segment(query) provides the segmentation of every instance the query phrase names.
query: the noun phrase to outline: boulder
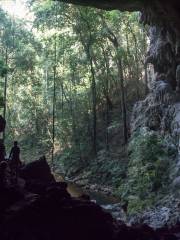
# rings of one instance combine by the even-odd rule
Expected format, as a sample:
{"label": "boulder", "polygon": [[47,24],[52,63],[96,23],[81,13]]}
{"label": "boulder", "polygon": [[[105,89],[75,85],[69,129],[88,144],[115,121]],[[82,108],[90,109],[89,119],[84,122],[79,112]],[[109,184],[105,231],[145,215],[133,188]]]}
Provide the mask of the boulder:
{"label": "boulder", "polygon": [[24,194],[18,189],[13,187],[5,187],[0,189],[0,215],[8,208],[13,204],[23,199],[24,198]]}
{"label": "boulder", "polygon": [[49,166],[44,156],[38,160],[30,163],[29,163],[20,169],[20,174],[19,172],[20,177],[27,181],[32,181],[46,184],[48,183],[55,182],[54,176],[52,174]]}
{"label": "boulder", "polygon": [[[71,197],[67,190],[67,183],[63,182],[57,182],[49,176],[47,180],[43,174],[41,177],[37,176],[41,165],[38,160],[37,162],[30,164],[30,169],[24,177],[30,183],[36,185],[32,188],[32,192],[27,192],[27,189],[16,189],[15,187],[3,188],[0,189],[0,239],[3,240],[59,240],[70,240],[74,239],[83,240],[101,240],[99,239],[108,240],[163,240],[178,239],[180,232],[180,228],[177,223],[173,228],[164,227],[156,230],[144,224],[131,226],[128,226],[121,222],[117,222],[109,213],[104,211],[100,206],[93,202],[89,201],[87,196],[83,196],[79,199]],[[164,216],[160,221],[164,219],[168,220],[169,216],[168,208],[165,208],[156,214]],[[116,204],[114,207],[115,211],[121,211],[121,206]],[[33,168],[36,173],[35,175],[31,172]],[[110,205],[105,211],[112,209]],[[38,194],[34,194],[36,188]],[[34,166],[38,166],[37,170]],[[50,168],[48,172],[50,175]]]}
{"label": "boulder", "polygon": [[62,196],[60,188],[54,187],[46,191],[46,194],[41,196],[33,195],[20,203],[22,204],[16,203],[6,211],[6,217],[0,229],[0,240],[26,240],[24,239],[32,240],[34,239],[39,240],[54,240],[58,239],[65,240],[75,239],[82,240],[97,240],[101,239],[106,240],[112,240],[114,229],[114,222],[110,214],[106,213],[97,205],[89,201],[84,201],[72,198],[67,193],[66,197]]}

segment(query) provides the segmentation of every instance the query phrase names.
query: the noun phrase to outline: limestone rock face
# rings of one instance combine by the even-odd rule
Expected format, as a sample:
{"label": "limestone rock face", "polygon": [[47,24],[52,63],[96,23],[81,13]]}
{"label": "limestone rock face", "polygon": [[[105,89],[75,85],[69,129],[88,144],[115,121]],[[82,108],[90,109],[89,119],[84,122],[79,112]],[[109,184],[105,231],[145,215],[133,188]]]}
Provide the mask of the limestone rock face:
{"label": "limestone rock face", "polygon": [[170,83],[171,87],[175,90],[178,84],[179,87],[178,78],[179,75],[177,70],[180,63],[180,37],[179,39],[180,33],[180,18],[179,14],[180,6],[180,1],[162,1],[153,1],[152,5],[146,5],[142,12],[141,21],[146,24],[150,25],[150,47],[147,58],[147,63],[151,63],[154,65],[154,69],[156,74],[156,82],[161,78]]}
{"label": "limestone rock face", "polygon": [[[173,28],[171,28],[171,34],[170,32],[166,27],[158,26],[152,26],[150,29],[150,40],[151,38],[150,48],[147,57],[147,63],[149,63],[153,64],[156,75],[156,79],[155,80],[157,81],[163,78],[166,81],[170,83],[171,87],[175,90],[177,86],[177,84],[179,88],[179,73],[178,69],[179,63],[179,57],[176,51],[177,51],[179,43],[179,33],[176,33],[176,32],[175,28],[173,33]],[[176,39],[172,39],[172,34],[175,38]]]}
{"label": "limestone rock face", "polygon": [[142,23],[150,25],[150,47],[147,56],[146,62],[153,64],[155,75],[153,83],[149,93],[145,100],[138,102],[134,107],[131,124],[131,132],[132,134],[138,129],[145,127],[147,131],[155,131],[164,141],[164,147],[173,150],[175,154],[171,155],[169,158],[170,163],[169,170],[169,174],[167,178],[166,188],[168,189],[167,202],[161,202],[157,209],[145,214],[143,222],[147,224],[151,222],[155,224],[166,222],[179,221],[178,217],[173,215],[172,212],[178,212],[177,216],[179,215],[179,208],[174,209],[174,204],[169,197],[169,193],[179,197],[180,191],[180,13],[180,2],[175,0],[169,1],[154,0],[143,9],[141,19]]}
{"label": "limestone rock face", "polygon": [[172,89],[169,83],[166,82],[161,80],[154,83],[154,84],[149,95],[145,98],[145,100],[137,102],[134,107],[131,122],[131,133],[135,132],[138,128],[145,127],[149,128],[149,130],[158,130],[165,133],[167,131],[171,131],[170,129],[171,127],[172,111],[174,111],[174,96],[172,93]]}
{"label": "limestone rock face", "polygon": [[131,120],[131,132],[132,136],[136,132],[145,128],[148,132],[154,131],[160,136],[164,139],[165,147],[173,151],[175,154],[172,155],[172,159],[168,159],[171,161],[170,168],[170,173],[167,177],[167,183],[169,178],[173,188],[172,188],[174,192],[178,191],[179,186],[177,183],[177,179],[179,179],[180,173],[180,103],[178,99],[179,98],[178,93],[174,93],[171,86],[169,82],[162,80],[155,82],[151,90],[151,91],[145,99],[145,100],[137,102],[134,107]]}

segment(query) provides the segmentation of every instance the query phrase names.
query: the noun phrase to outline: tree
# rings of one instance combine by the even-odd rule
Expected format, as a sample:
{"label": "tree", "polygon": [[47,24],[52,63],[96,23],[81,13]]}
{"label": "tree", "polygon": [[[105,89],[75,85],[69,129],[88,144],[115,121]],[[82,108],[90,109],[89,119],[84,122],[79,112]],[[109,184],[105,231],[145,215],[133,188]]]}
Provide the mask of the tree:
{"label": "tree", "polygon": [[128,135],[127,118],[127,113],[125,101],[125,97],[124,82],[123,70],[122,61],[122,53],[120,47],[120,45],[117,38],[113,32],[111,31],[106,22],[102,18],[105,29],[106,27],[107,33],[107,37],[109,40],[113,45],[116,51],[117,65],[118,72],[118,76],[120,80],[121,92],[121,105],[122,111],[123,127],[123,131],[124,143],[127,144],[128,139]]}

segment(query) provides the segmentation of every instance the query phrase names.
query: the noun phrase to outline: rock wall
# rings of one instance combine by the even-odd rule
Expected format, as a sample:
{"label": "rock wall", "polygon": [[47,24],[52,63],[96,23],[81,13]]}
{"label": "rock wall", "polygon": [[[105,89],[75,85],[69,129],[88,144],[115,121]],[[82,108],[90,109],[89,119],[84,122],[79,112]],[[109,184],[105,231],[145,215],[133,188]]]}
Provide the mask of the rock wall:
{"label": "rock wall", "polygon": [[141,20],[144,24],[147,24],[151,26],[150,31],[150,36],[151,42],[149,51],[147,55],[147,63],[153,63],[156,76],[155,81],[162,80],[167,81],[171,85],[172,89],[179,91],[180,69],[180,15],[179,17],[180,7],[178,1],[172,1],[170,2],[166,1],[160,2],[162,1],[156,1],[152,6],[148,6],[144,9],[142,13]]}
{"label": "rock wall", "polygon": [[155,75],[150,91],[146,99],[135,104],[132,116],[131,127],[131,131],[132,135],[137,129],[144,127],[149,131],[154,131],[163,136],[166,141],[167,145],[166,147],[171,147],[175,148],[177,153],[172,161],[170,175],[170,180],[173,185],[177,185],[177,179],[180,173],[180,98],[180,14],[180,2],[173,0],[175,1],[153,1],[154,4],[148,5],[143,9],[141,17],[141,22],[150,25],[150,47],[147,56],[147,63],[151,63],[154,67]]}

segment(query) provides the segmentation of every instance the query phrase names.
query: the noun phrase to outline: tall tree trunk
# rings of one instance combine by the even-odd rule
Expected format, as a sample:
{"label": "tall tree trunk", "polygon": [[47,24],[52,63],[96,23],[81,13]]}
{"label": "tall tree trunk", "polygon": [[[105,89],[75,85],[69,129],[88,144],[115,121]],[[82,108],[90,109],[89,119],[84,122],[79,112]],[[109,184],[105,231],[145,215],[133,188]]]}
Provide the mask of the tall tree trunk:
{"label": "tall tree trunk", "polygon": [[56,65],[54,65],[53,82],[53,111],[52,116],[53,120],[52,127],[52,159],[51,157],[52,163],[52,168],[54,168],[54,152],[55,136],[55,113],[56,97]]}
{"label": "tall tree trunk", "polygon": [[81,41],[86,53],[88,59],[90,64],[91,78],[91,82],[92,100],[93,104],[92,108],[93,114],[93,142],[92,144],[94,156],[96,157],[97,153],[97,118],[96,107],[97,103],[96,96],[96,84],[95,73],[93,64],[92,49],[93,43],[93,39],[90,26],[89,23],[86,18],[85,19],[81,12],[82,11],[79,11],[80,15],[84,22],[86,22],[87,28],[88,30],[87,35],[88,33],[89,37],[88,41],[84,41],[81,30],[80,33],[79,31]]}
{"label": "tall tree trunk", "polygon": [[[6,72],[4,80],[4,107],[3,116],[6,121],[6,115],[7,101],[7,86],[8,76]],[[5,54],[5,61],[7,67],[8,61],[8,51],[6,47]],[[4,129],[3,136],[3,140],[5,140],[5,131]]]}
{"label": "tall tree trunk", "polygon": [[89,55],[90,67],[92,77],[91,86],[92,94],[93,110],[93,150],[95,157],[97,154],[97,120],[96,105],[97,105],[96,100],[96,86],[95,73],[94,69],[93,64],[92,56]]}
{"label": "tall tree trunk", "polygon": [[[53,75],[53,111],[52,118],[53,116],[52,131],[52,155],[51,157],[52,169],[54,169],[54,152],[55,136],[55,113],[56,97],[56,69],[57,65],[56,67],[57,61],[57,37],[55,32],[54,45],[54,58]],[[56,18],[55,23],[57,26],[57,3],[55,3]]]}
{"label": "tall tree trunk", "polygon": [[108,38],[112,43],[113,44],[116,51],[117,60],[118,76],[120,81],[121,93],[121,107],[122,111],[123,127],[123,133],[124,143],[126,144],[128,141],[128,135],[127,118],[127,114],[125,100],[124,80],[124,79],[122,63],[122,58],[119,53],[119,44],[117,39],[113,32],[108,28],[108,31],[110,35],[108,35]]}
{"label": "tall tree trunk", "polygon": [[127,114],[125,100],[124,80],[124,79],[122,63],[122,57],[119,52],[119,44],[118,40],[116,36],[111,30],[103,18],[101,18],[103,22],[103,23],[106,28],[108,32],[107,38],[108,38],[111,43],[113,44],[114,48],[115,48],[117,61],[118,75],[120,81],[121,93],[121,107],[122,111],[123,127],[123,135],[124,143],[126,144],[128,141],[128,135],[127,118]]}
{"label": "tall tree trunk", "polygon": [[126,45],[127,49],[127,60],[128,68],[129,76],[132,80],[133,73],[131,64],[129,60],[130,60],[131,56],[130,48],[129,44],[129,40],[128,33],[126,30],[126,39],[127,47]]}
{"label": "tall tree trunk", "polygon": [[75,81],[75,72],[73,71],[71,80],[73,87],[73,92],[71,87],[71,91],[70,106],[72,119],[72,123],[73,139],[76,151],[78,153],[79,161],[82,162],[82,156],[80,144],[80,138],[78,130],[79,128],[78,123],[79,123],[77,115],[77,110],[78,112],[77,105],[77,91]]}
{"label": "tall tree trunk", "polygon": [[64,84],[62,79],[61,86],[61,108],[62,120],[64,117]]}
{"label": "tall tree trunk", "polygon": [[123,127],[123,131],[124,143],[126,144],[128,141],[128,135],[127,118],[127,114],[125,100],[124,82],[123,70],[122,65],[122,61],[120,57],[118,57],[117,62],[118,69],[118,73],[120,81],[121,91],[121,105],[122,111]]}
{"label": "tall tree trunk", "polygon": [[105,52],[104,48],[102,48],[105,62],[106,70],[105,88],[105,92],[106,104],[106,149],[108,153],[109,149],[109,136],[108,129],[110,120],[109,117],[110,104],[109,100],[110,102],[109,95],[109,77],[110,75],[109,64],[108,60],[106,56],[106,52]]}
{"label": "tall tree trunk", "polygon": [[129,22],[128,20],[126,24],[128,25],[128,26],[134,40],[135,52],[135,57],[136,67],[135,65],[136,69],[136,75],[135,73],[136,79],[136,88],[137,100],[141,99],[140,98],[139,83],[139,73],[140,73],[139,69],[139,65],[138,52],[138,45],[136,36],[132,28],[130,23]]}

